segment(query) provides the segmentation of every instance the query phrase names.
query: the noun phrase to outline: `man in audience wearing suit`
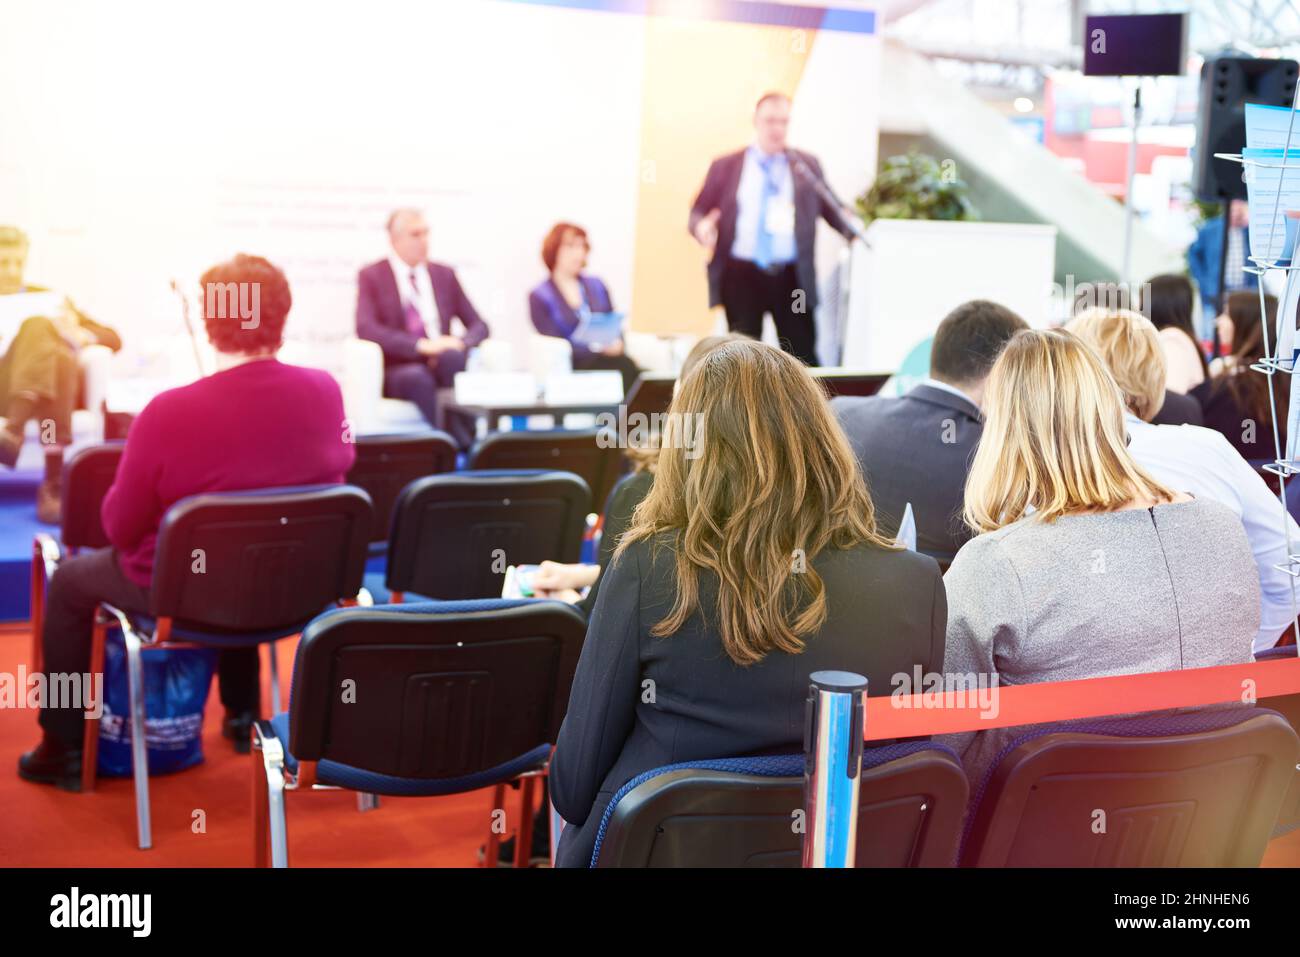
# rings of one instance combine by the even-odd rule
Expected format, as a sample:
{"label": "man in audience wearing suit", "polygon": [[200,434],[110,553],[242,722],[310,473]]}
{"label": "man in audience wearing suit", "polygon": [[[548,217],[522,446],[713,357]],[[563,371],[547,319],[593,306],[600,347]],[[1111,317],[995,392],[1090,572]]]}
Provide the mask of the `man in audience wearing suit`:
{"label": "man in audience wearing suit", "polygon": [[1028,325],[1009,309],[990,301],[974,300],[955,308],[940,324],[932,341],[930,377],[902,397],[837,397],[831,404],[856,454],[875,505],[882,532],[896,536],[907,503],[913,507],[917,548],[946,566],[972,534],[961,520],[965,481],[983,428],[980,407],[986,377],[1009,340]]}
{"label": "man in audience wearing suit", "polygon": [[359,272],[356,318],[357,336],[379,343],[384,353],[384,395],[413,401],[432,425],[436,423],[437,389],[452,386],[455,373],[465,370],[467,352],[488,337],[488,328],[466,295],[452,267],[428,261],[429,228],[421,211],[401,208],[391,215],[387,225],[392,248],[387,258],[366,266]]}
{"label": "man in audience wearing suit", "polygon": [[821,166],[815,156],[787,148],[786,139],[791,103],[782,93],[767,93],[757,103],[754,116],[755,141],[745,149],[714,159],[689,215],[689,232],[708,253],[709,306],[723,305],[730,331],[761,339],[763,314],[771,313],[782,348],[811,365],[817,365],[814,313],[817,301],[814,249],[817,221],[820,216],[847,238],[853,236],[846,219],[854,214],[824,200],[810,179],[822,180]]}

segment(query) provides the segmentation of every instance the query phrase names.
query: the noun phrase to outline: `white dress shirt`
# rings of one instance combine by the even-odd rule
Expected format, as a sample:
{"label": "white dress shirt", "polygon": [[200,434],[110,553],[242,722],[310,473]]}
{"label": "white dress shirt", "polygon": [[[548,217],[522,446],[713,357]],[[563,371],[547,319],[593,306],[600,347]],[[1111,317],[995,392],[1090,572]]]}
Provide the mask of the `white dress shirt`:
{"label": "white dress shirt", "polygon": [[1162,483],[1178,491],[1217,501],[1231,508],[1240,517],[1258,569],[1261,589],[1261,619],[1253,650],[1258,652],[1272,647],[1295,616],[1292,588],[1295,578],[1273,566],[1287,563],[1289,534],[1291,551],[1300,550],[1300,526],[1287,514],[1276,494],[1218,431],[1191,425],[1153,425],[1126,413],[1125,422],[1130,438],[1129,451],[1140,466]]}
{"label": "white dress shirt", "polygon": [[969,396],[957,387],[930,377],[926,377],[917,385],[923,385],[931,387],[938,390],[946,392],[961,398],[968,402],[977,409],[979,409],[978,404]]}
{"label": "white dress shirt", "polygon": [[[442,334],[430,276],[427,264],[422,263],[414,267],[409,266],[394,253],[389,253],[388,260],[393,271],[403,308],[409,303],[414,303],[425,326],[427,338],[435,338]],[[412,287],[412,271],[415,277],[415,285]]]}
{"label": "white dress shirt", "polygon": [[[751,145],[746,151],[736,195],[737,213],[734,238],[730,252],[733,258],[753,261],[757,253],[757,240],[765,176],[759,161],[764,155],[756,145]],[[774,154],[772,172],[778,187],[778,193],[769,200],[768,207],[769,224],[772,228],[771,259],[773,264],[793,262],[798,258],[793,229],[794,183],[788,160],[784,154]],[[785,216],[779,215],[784,208]]]}

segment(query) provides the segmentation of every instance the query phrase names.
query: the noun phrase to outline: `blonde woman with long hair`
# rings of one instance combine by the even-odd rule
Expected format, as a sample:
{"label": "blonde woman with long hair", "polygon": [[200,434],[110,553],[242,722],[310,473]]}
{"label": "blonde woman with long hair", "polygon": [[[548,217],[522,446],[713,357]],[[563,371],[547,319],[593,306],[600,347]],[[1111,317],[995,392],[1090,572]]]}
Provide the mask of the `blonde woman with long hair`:
{"label": "blonde woman with long hair", "polygon": [[[944,579],[950,606],[945,659],[947,673],[984,675],[1001,686],[1249,662],[1260,615],[1259,579],[1239,518],[1223,504],[1176,491],[1157,480],[1128,454],[1122,392],[1096,353],[1080,339],[1063,331],[1026,331],[1014,337],[991,371],[985,395],[986,424],[966,488],[964,515],[978,535],[962,548]],[[1014,729],[944,736],[958,749],[975,788]],[[1117,713],[1131,702],[1116,702]]]}
{"label": "blonde woman with long hair", "polygon": [[877,531],[873,506],[849,446],[816,382],[795,358],[755,341],[732,341],[714,349],[678,385],[651,489],[637,508],[602,582],[549,775],[553,804],[566,821],[556,862],[563,866],[586,866],[605,807],[617,789],[643,771],[686,760],[801,750],[808,675],[823,668],[864,673],[877,694],[889,689],[895,674],[941,669],[946,602],[935,560],[897,547]]}

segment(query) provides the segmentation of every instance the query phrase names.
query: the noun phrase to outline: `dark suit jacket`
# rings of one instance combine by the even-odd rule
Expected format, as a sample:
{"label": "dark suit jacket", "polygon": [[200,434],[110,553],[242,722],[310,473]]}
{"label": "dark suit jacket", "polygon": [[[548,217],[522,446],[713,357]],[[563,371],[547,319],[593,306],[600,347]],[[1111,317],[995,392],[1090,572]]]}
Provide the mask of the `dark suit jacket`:
{"label": "dark suit jacket", "polygon": [[[687,227],[693,236],[698,221],[716,208],[721,210],[718,226],[718,241],[708,267],[710,308],[721,304],[722,273],[734,240],[738,208],[736,196],[744,166],[745,149],[714,159],[710,166],[703,185],[692,206]],[[801,158],[818,178],[823,177],[819,161],[811,154],[790,149],[794,192],[795,220],[794,230],[797,254],[797,272],[799,285],[806,293],[809,310],[816,307],[817,291],[814,257],[814,246],[817,218],[821,217],[848,238],[853,234],[836,207],[824,202],[814,187],[793,169],[794,158]]]}
{"label": "dark suit jacket", "polygon": [[982,432],[982,421],[978,410],[970,401],[931,386],[921,384],[902,397],[836,397],[831,404],[859,460],[883,533],[896,536],[906,503],[911,502],[916,523],[918,550],[947,565],[972,534],[961,519],[965,483],[972,458]]}
{"label": "dark suit jacket", "polygon": [[[676,634],[665,638],[650,637],[650,629],[670,611],[675,595],[674,558],[669,534],[657,538],[658,552],[645,540],[632,545],[608,568],[584,644],[549,774],[552,802],[568,823],[561,836],[556,865],[583,867],[589,863],[600,821],[609,800],[623,784],[647,770],[677,762],[764,753],[799,753],[802,749],[809,674],[819,670],[842,669],[866,675],[874,695],[891,693],[893,676],[920,665],[926,671],[942,672],[947,611],[945,592],[936,563],[923,555],[868,546],[825,551],[810,560],[826,586],[828,618],[818,634],[808,639],[802,654],[769,653],[760,663],[741,668],[724,653],[718,632],[696,611]],[[716,609],[717,578],[707,574],[700,577],[701,607]]]}
{"label": "dark suit jacket", "polygon": [[[356,312],[356,329],[358,337],[379,343],[383,351],[386,366],[404,362],[423,361],[415,346],[419,338],[408,331],[399,289],[388,260],[384,259],[363,268],[358,275],[358,298]],[[476,346],[490,334],[488,328],[469,300],[452,268],[442,264],[429,262],[427,267],[431,280],[442,335],[450,335],[452,318],[459,318],[467,329],[463,339],[467,349]]]}
{"label": "dark suit jacket", "polygon": [[1204,420],[1202,407],[1196,396],[1190,394],[1186,395],[1166,390],[1164,400],[1160,410],[1151,422],[1155,425],[1177,425],[1188,424],[1201,426]]}
{"label": "dark suit jacket", "polygon": [[[534,326],[541,335],[563,338],[569,340],[575,357],[592,354],[591,350],[571,338],[580,321],[576,311],[569,304],[552,280],[548,278],[531,291],[529,297],[530,315]],[[603,282],[594,276],[579,276],[589,306],[593,312],[613,312],[612,300]]]}

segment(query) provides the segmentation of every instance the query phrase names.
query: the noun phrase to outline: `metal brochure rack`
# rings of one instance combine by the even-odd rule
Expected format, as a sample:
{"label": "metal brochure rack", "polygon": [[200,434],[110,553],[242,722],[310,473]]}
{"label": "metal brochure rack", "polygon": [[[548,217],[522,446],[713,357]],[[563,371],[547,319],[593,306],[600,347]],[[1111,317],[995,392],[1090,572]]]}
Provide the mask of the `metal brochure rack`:
{"label": "metal brochure rack", "polygon": [[[1281,336],[1271,342],[1267,309],[1265,305],[1265,276],[1279,270],[1290,281],[1292,271],[1300,270],[1300,262],[1293,261],[1284,236],[1279,247],[1281,255],[1271,257],[1252,254],[1244,271],[1257,276],[1264,358],[1250,368],[1267,376],[1275,455],[1274,461],[1262,467],[1277,477],[1279,508],[1286,544],[1287,560],[1274,566],[1291,577],[1293,623],[1296,636],[1300,641],[1300,615],[1297,611],[1297,580],[1300,576],[1300,544],[1292,540],[1286,497],[1287,479],[1300,474],[1300,460],[1290,459],[1281,444],[1275,380],[1279,372],[1293,378],[1286,379],[1291,397],[1295,401],[1294,376],[1300,371],[1293,356],[1280,356]],[[1290,156],[1291,128],[1295,123],[1294,103],[1287,139],[1279,163],[1245,157],[1241,154],[1215,153],[1214,157],[1243,164],[1243,177],[1249,181],[1254,168],[1300,169],[1300,143],[1294,157]],[[1285,172],[1279,172],[1277,193],[1274,197],[1268,247],[1272,247],[1272,241],[1281,209],[1281,194]],[[1295,316],[1286,317],[1282,314],[1286,298],[1285,290],[1278,303],[1277,322],[1280,331],[1283,321],[1297,322]],[[1288,445],[1295,448],[1296,438],[1288,435]],[[1224,216],[1228,214],[1225,203]]]}

